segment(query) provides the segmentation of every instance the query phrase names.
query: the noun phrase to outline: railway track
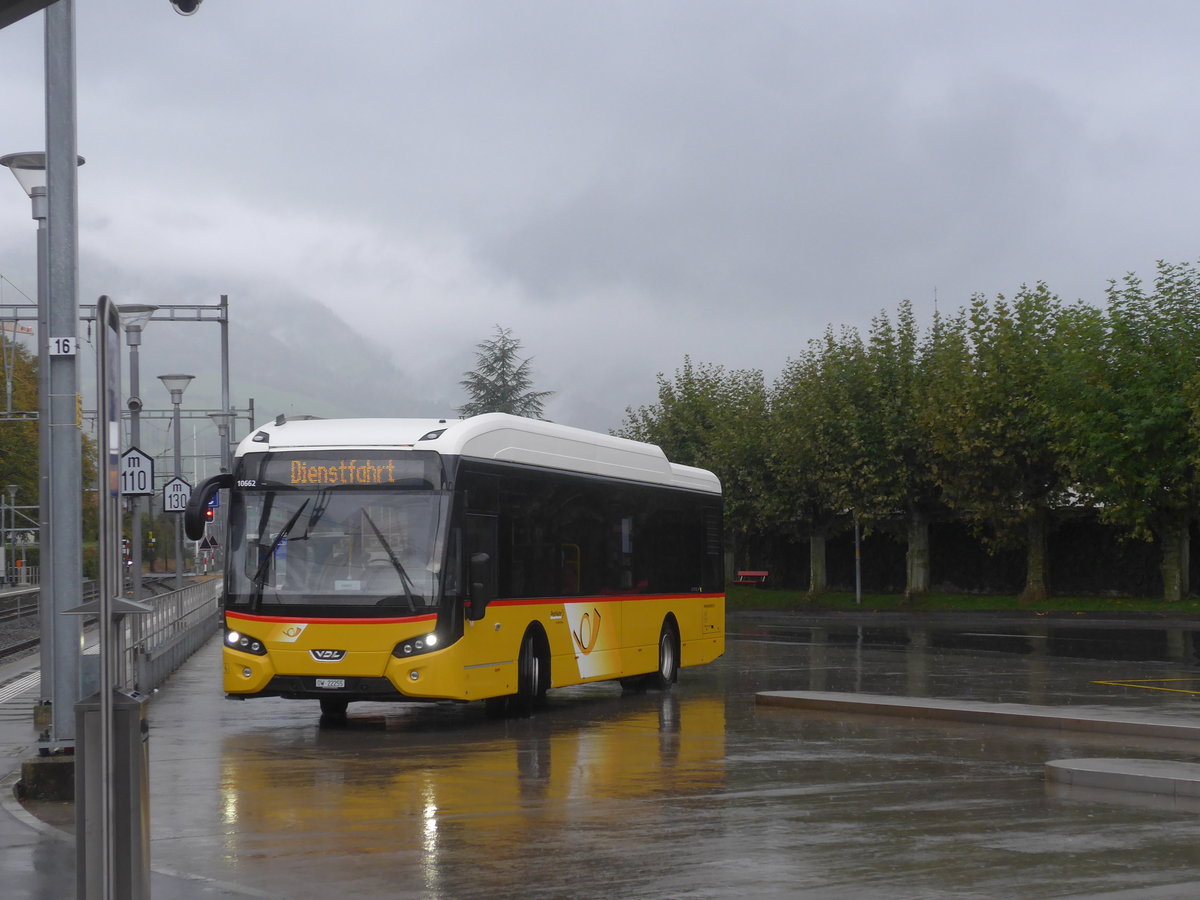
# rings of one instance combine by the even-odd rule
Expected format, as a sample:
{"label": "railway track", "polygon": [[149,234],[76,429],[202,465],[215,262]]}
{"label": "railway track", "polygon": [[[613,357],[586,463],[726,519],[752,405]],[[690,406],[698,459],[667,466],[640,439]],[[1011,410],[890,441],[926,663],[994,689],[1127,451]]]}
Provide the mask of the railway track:
{"label": "railway track", "polygon": [[39,592],[35,588],[27,591],[11,594],[0,598],[0,626],[30,616],[36,616],[37,612]]}
{"label": "railway track", "polygon": [[20,653],[36,647],[39,642],[40,633],[38,613],[38,603],[39,593],[37,589],[13,593],[0,598],[0,659]]}

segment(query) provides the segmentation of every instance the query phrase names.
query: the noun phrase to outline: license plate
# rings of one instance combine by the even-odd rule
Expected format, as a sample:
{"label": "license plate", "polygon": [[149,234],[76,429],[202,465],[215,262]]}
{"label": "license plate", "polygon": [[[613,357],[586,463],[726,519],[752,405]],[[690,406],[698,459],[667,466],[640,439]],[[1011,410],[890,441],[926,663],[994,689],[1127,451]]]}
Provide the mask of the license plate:
{"label": "license plate", "polygon": [[339,678],[315,678],[315,687],[319,689],[344,689],[346,685],[345,679]]}

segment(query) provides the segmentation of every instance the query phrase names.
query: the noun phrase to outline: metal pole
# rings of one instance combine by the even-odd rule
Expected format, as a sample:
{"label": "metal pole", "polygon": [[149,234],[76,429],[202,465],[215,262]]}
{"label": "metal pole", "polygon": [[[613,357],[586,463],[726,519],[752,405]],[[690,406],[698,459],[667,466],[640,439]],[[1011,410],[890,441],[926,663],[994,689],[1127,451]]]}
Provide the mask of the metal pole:
{"label": "metal pole", "polygon": [[[130,407],[130,447],[140,448],[140,412],[141,406],[139,388],[139,350],[141,339],[141,327],[128,328],[126,333],[130,361],[129,388],[131,400]],[[142,565],[143,559],[142,536],[142,496],[134,494],[131,498],[132,510],[130,544],[132,578],[131,583],[131,600],[140,601],[142,594]],[[140,642],[140,621],[134,616],[135,648]]]}
{"label": "metal pole", "polygon": [[[119,320],[104,296],[99,307],[97,345],[98,444],[100,453],[97,498],[99,523],[98,548],[99,690],[100,733],[98,770],[101,778],[99,822],[101,891],[94,895],[105,900],[115,900],[115,877],[116,853],[113,814],[114,807],[113,698],[114,641],[113,599],[120,594],[120,569],[115,558],[119,552],[120,522],[116,456],[120,448],[113,445],[112,426],[119,428],[120,377],[119,372]],[[109,341],[111,322],[109,313],[115,318],[115,347]]]}
{"label": "metal pole", "polygon": [[[82,580],[81,440],[76,418],[78,379],[75,355],[51,355],[49,359],[49,492],[50,554],[42,560],[43,573],[51,577],[50,592],[54,639],[53,740],[56,744],[73,744],[75,736],[75,705],[80,697],[80,660],[82,645],[81,617],[62,614],[78,604]],[[47,269],[49,275],[47,333],[44,338],[76,338],[78,317],[77,174],[75,36],[75,0],[58,0],[45,9],[48,238]]]}
{"label": "metal pole", "polygon": [[232,420],[229,416],[231,412],[229,390],[229,349],[228,326],[228,295],[222,294],[220,298],[221,372],[221,412],[226,415],[220,421],[226,426],[224,430],[218,429],[221,436],[221,464],[223,472],[231,471],[231,456],[229,442],[228,427]]}
{"label": "metal pole", "polygon": [[[17,516],[15,498],[19,485],[7,485],[8,496],[7,505],[7,529],[0,530],[0,537],[4,542],[4,560],[3,573],[4,583],[16,583],[16,573],[17,543],[16,539],[17,529]],[[0,526],[4,520],[0,517]]]}
{"label": "metal pole", "polygon": [[[49,563],[51,555],[50,490],[51,453],[49,423],[50,419],[49,404],[49,287],[46,188],[36,186],[31,193],[33,216],[38,223],[37,235],[38,357],[37,387],[38,399],[38,540],[39,562],[39,650],[40,672],[39,708],[35,721],[45,729],[41,734],[41,741],[49,742],[54,732],[52,706],[55,699],[55,685],[57,670],[55,663],[57,646],[56,627],[59,618],[54,609],[54,574]],[[50,709],[50,714],[45,720],[40,715]]]}
{"label": "metal pole", "polygon": [[855,558],[855,576],[856,604],[861,606],[862,600],[861,571],[860,532],[860,525],[856,512],[854,518],[854,536]]}
{"label": "metal pole", "polygon": [[8,485],[8,492],[9,496],[8,505],[9,524],[8,539],[11,546],[8,564],[11,575],[11,582],[15,584],[20,573],[16,571],[16,561],[18,556],[17,541],[17,506],[15,500],[19,485]]}
{"label": "metal pole", "polygon": [[[174,474],[176,478],[182,478],[181,465],[181,418],[180,414],[181,398],[180,392],[172,391],[174,441],[173,445],[174,455]],[[175,588],[180,590],[183,586],[183,534],[179,515],[174,515],[175,548]]]}

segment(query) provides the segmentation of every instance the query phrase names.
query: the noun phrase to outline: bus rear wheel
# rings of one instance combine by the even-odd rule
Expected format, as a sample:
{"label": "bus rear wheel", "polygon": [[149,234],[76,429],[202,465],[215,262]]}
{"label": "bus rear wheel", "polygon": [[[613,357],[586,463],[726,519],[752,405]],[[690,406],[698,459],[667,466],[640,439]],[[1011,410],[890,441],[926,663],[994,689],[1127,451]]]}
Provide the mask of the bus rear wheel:
{"label": "bus rear wheel", "polygon": [[672,620],[668,619],[663,624],[659,640],[658,667],[655,672],[649,674],[623,677],[618,680],[624,692],[641,693],[648,689],[667,691],[677,679],[679,664],[679,643],[677,630]]}

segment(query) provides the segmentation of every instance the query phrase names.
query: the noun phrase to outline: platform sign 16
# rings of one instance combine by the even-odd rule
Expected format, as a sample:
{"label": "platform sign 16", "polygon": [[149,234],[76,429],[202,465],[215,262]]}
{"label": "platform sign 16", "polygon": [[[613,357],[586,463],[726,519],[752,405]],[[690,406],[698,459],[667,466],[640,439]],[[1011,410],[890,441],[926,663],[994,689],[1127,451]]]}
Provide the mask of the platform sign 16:
{"label": "platform sign 16", "polygon": [[50,337],[48,344],[49,356],[76,356],[78,347],[78,338],[74,336],[65,336],[63,337]]}

